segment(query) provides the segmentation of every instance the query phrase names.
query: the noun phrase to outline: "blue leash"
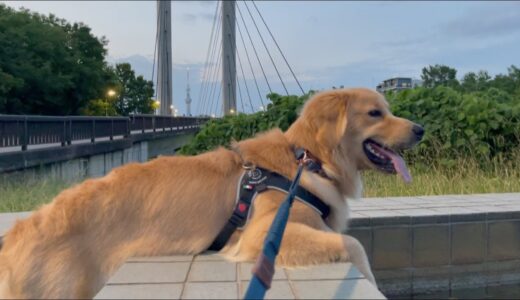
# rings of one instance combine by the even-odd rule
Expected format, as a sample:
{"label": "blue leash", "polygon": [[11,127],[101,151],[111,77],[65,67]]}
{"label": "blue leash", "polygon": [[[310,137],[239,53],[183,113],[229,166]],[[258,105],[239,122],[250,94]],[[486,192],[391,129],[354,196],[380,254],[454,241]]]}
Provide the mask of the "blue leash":
{"label": "blue leash", "polygon": [[296,175],[291,185],[286,199],[279,208],[267,235],[264,242],[263,250],[258,258],[255,266],[253,269],[253,276],[244,299],[264,299],[265,294],[270,287],[274,273],[274,268],[276,256],[278,255],[283,236],[287,223],[291,207],[294,201],[295,195],[299,182],[303,168],[303,164],[300,160]]}

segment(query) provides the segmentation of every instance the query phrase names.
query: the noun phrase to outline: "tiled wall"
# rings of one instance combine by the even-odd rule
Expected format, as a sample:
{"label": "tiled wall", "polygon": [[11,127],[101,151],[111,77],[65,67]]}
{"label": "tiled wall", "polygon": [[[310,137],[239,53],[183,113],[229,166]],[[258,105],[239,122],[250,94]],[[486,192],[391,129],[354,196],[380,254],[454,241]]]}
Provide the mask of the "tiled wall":
{"label": "tiled wall", "polygon": [[479,288],[515,283],[520,283],[520,211],[503,211],[457,214],[410,216],[376,217],[368,218],[358,217],[352,220],[348,234],[358,238],[366,249],[380,289],[388,296],[408,296],[433,292],[439,297],[456,296],[456,290],[469,289],[473,292]]}

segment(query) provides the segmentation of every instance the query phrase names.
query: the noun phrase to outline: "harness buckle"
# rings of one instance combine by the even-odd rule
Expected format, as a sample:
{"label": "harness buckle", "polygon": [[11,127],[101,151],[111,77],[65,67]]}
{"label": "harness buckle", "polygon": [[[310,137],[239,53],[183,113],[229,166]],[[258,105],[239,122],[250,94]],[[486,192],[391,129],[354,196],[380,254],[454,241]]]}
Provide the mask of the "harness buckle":
{"label": "harness buckle", "polygon": [[244,162],[242,165],[242,167],[246,170],[251,170],[256,169],[256,166],[251,162]]}

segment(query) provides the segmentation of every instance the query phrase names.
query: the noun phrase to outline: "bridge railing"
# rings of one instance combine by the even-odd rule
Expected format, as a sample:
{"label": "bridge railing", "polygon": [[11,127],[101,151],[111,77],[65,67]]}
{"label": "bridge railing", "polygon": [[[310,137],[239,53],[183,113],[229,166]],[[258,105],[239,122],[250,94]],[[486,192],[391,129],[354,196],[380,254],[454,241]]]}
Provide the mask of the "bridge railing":
{"label": "bridge railing", "polygon": [[93,143],[98,139],[102,138],[112,140],[116,137],[121,137],[125,138],[133,134],[142,134],[147,132],[168,131],[181,131],[198,128],[208,120],[207,118],[162,116],[150,115],[132,115],[128,117],[97,117],[75,116],[60,117],[50,116],[8,115],[0,115],[0,147],[14,147],[21,146],[22,151],[26,151],[29,145],[52,144],[61,143],[62,146],[71,145],[72,141],[89,140]]}

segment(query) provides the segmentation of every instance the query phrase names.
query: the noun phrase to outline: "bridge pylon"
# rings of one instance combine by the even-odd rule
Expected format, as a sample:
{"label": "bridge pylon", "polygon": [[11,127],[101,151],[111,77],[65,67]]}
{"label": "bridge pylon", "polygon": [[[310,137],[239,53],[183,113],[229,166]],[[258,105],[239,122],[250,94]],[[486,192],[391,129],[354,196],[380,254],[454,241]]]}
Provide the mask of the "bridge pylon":
{"label": "bridge pylon", "polygon": [[236,67],[235,60],[236,50],[235,27],[235,9],[236,1],[234,0],[229,1],[222,1],[222,21],[221,19],[222,34],[222,89],[223,111],[224,115],[232,115],[237,113],[236,98]]}

